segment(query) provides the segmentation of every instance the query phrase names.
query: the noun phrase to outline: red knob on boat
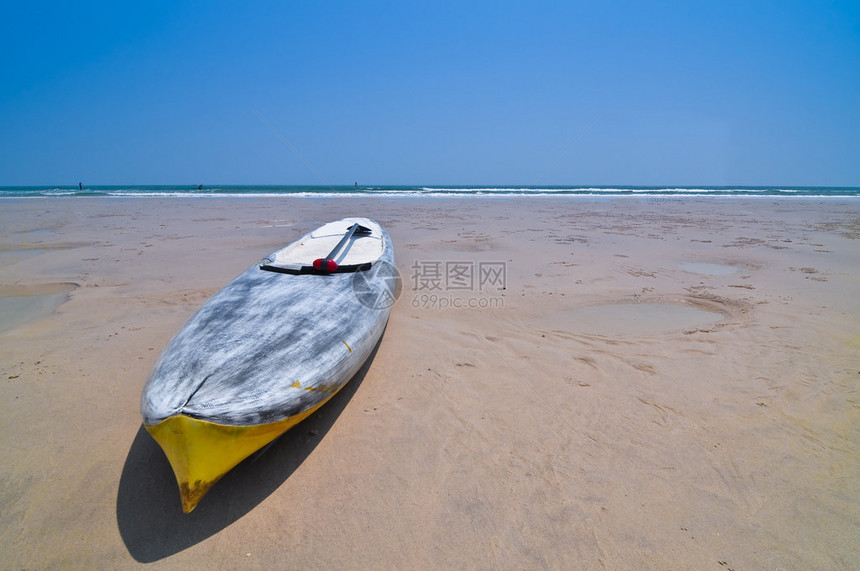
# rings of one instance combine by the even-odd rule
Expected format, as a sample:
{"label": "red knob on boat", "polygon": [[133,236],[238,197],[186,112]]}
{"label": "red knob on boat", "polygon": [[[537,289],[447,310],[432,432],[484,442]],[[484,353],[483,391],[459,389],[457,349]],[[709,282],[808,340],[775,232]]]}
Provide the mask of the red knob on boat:
{"label": "red knob on boat", "polygon": [[336,271],[337,267],[337,263],[333,260],[329,259],[319,258],[314,261],[313,264],[314,269],[321,272],[330,273]]}

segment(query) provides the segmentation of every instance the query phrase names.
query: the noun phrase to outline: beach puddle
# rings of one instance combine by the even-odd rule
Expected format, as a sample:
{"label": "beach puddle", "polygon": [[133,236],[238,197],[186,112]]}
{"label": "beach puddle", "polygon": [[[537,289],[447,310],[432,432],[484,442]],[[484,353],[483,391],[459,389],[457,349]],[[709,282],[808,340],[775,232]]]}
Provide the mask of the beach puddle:
{"label": "beach puddle", "polygon": [[701,262],[680,263],[680,268],[685,271],[702,275],[719,276],[725,276],[733,274],[737,272],[739,268],[729,265]]}
{"label": "beach puddle", "polygon": [[68,283],[55,283],[26,286],[19,285],[9,286],[0,286],[0,333],[4,332],[49,314],[55,310],[67,300],[70,292],[77,288],[76,284]]}
{"label": "beach puddle", "polygon": [[679,304],[665,303],[619,303],[585,307],[561,312],[541,319],[540,325],[551,329],[582,334],[609,335],[643,335],[695,329],[713,324],[725,318],[722,314]]}

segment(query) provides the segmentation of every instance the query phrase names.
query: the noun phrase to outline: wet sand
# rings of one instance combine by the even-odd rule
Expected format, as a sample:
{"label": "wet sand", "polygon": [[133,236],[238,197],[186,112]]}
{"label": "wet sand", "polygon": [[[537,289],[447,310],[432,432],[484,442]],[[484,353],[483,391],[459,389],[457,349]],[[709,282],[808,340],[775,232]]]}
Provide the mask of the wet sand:
{"label": "wet sand", "polygon": [[[860,200],[629,199],[545,199],[7,199],[0,207],[0,403],[2,462],[0,545],[6,568],[133,568],[380,568],[853,568],[860,559],[857,523],[860,519]],[[394,240],[403,289],[381,343],[365,369],[321,411],[227,475],[189,516],[182,514],[175,482],[163,454],[141,427],[138,398],[147,375],[168,340],[206,299],[259,259],[325,221],[348,215],[370,216],[384,225]],[[44,304],[19,305],[13,297],[62,296]]]}

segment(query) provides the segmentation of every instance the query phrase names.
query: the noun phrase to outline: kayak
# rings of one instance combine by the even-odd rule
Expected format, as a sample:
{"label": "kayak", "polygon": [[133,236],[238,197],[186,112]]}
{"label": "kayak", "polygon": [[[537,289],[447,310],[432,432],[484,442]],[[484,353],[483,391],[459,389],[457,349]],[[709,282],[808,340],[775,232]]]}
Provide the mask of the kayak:
{"label": "kayak", "polygon": [[378,223],[365,218],[348,218],[325,224],[254,265],[209,299],[170,341],[146,381],[141,398],[142,423],[167,455],[179,485],[183,509],[187,514],[225,473],[317,410],[357,373],[381,338],[399,287],[391,239]]}

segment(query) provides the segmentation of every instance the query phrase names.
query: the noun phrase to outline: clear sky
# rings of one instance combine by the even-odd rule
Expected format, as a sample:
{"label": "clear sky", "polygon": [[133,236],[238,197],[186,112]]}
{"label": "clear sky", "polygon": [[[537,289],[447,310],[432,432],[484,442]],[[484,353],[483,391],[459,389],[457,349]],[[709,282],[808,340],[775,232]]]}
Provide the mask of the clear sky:
{"label": "clear sky", "polygon": [[323,184],[320,179],[256,114],[263,116],[330,184],[601,185],[860,185],[860,1],[673,1],[435,1],[54,2],[1,0],[0,5],[0,185],[155,184]]}

